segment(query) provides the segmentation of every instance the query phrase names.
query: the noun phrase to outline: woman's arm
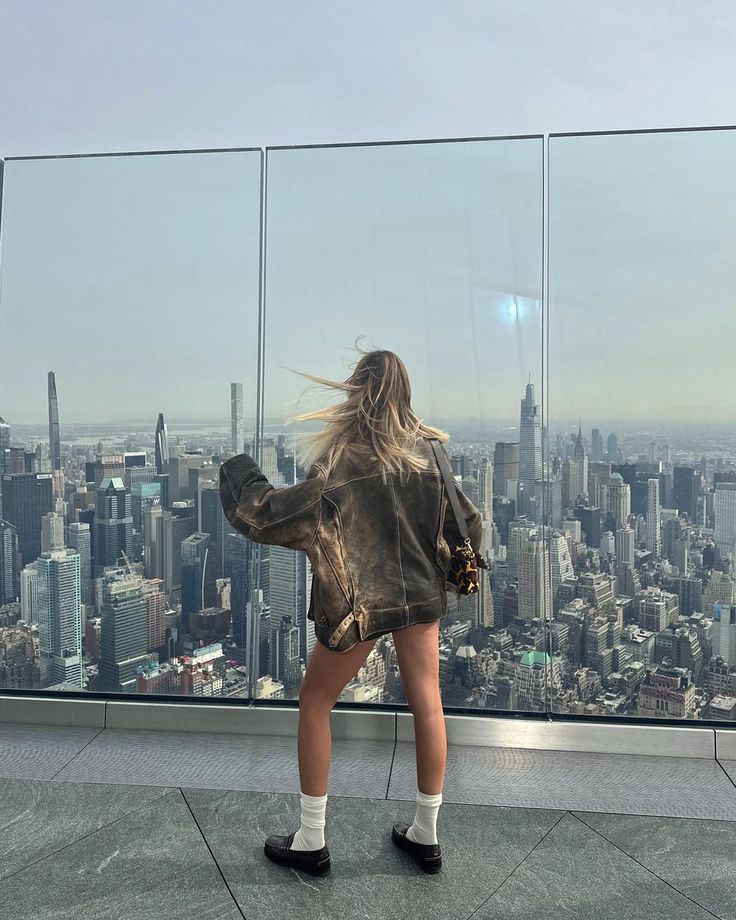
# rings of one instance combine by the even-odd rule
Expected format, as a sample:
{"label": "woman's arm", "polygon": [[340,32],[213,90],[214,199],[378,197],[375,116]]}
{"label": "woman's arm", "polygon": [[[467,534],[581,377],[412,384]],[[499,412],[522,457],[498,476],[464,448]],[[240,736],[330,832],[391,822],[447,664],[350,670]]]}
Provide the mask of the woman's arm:
{"label": "woman's arm", "polygon": [[220,467],[219,488],[221,502],[226,517],[234,529],[256,542],[283,546],[294,549],[305,550],[310,546],[316,533],[321,511],[321,500],[326,478],[325,470],[317,464],[313,465],[304,481],[278,490],[267,479],[251,456],[244,453],[231,458]]}

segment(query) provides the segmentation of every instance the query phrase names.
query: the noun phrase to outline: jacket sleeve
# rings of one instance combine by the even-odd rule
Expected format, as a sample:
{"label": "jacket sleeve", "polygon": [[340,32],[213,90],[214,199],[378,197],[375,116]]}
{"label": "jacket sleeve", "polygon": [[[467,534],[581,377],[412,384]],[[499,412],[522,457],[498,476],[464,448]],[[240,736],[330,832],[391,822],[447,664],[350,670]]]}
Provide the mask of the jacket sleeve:
{"label": "jacket sleeve", "polygon": [[322,495],[326,480],[324,468],[316,464],[312,466],[305,480],[292,486],[277,489],[267,479],[251,456],[247,454],[239,454],[229,459],[220,467],[219,484],[220,500],[226,517],[234,529],[256,542],[277,545],[305,551],[314,539],[319,522]]}

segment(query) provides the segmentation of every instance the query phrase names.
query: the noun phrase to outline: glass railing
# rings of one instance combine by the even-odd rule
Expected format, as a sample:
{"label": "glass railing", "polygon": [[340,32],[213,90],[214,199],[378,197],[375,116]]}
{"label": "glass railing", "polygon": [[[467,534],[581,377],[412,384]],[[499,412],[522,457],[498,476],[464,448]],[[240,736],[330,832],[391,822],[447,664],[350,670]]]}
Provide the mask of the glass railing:
{"label": "glass railing", "polygon": [[[660,720],[728,721],[736,708],[736,466],[729,395],[734,179],[729,168],[736,133],[710,130],[77,157],[10,159],[4,163],[0,276],[0,689],[296,702],[305,665],[316,640],[308,617],[313,575],[305,553],[252,542],[228,525],[217,489],[220,463],[237,452],[251,453],[275,487],[296,483],[306,475],[297,440],[316,428],[286,418],[324,405],[325,393],[292,370],[344,380],[357,357],[352,345],[393,349],[407,364],[416,415],[450,433],[449,450],[458,484],[484,515],[483,553],[491,566],[475,596],[451,595],[440,630],[441,688],[446,709]],[[341,700],[395,708],[406,705],[391,634],[380,638]]]}
{"label": "glass railing", "polygon": [[736,133],[730,129],[550,137],[548,152],[549,431],[551,468],[562,483],[561,530],[566,534],[574,575],[560,538],[551,538],[555,643],[551,657],[563,667],[563,681],[550,698],[553,711],[653,718],[732,720],[736,709],[736,619],[734,565],[736,546],[736,433],[731,386],[736,377],[730,351],[736,321],[733,309],[736,182],[731,164],[736,153]]}
{"label": "glass railing", "polygon": [[260,274],[262,151],[240,151],[8,160],[4,170],[0,307],[1,366],[2,560],[0,623],[0,687],[205,696],[242,692],[246,678],[236,649],[241,648],[250,550],[225,522],[218,491],[219,459],[252,444],[255,422]]}

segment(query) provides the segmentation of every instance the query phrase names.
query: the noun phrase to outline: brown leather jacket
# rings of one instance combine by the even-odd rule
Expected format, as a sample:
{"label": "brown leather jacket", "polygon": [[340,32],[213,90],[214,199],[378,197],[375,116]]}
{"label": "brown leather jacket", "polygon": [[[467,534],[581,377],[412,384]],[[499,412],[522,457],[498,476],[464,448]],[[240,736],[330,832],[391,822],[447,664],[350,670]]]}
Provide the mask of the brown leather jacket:
{"label": "brown leather jacket", "polygon": [[[220,496],[225,515],[235,530],[255,541],[305,551],[312,565],[313,575],[308,618],[314,620],[316,637],[324,645],[341,653],[358,643],[409,624],[440,619],[446,610],[446,575],[451,553],[449,545],[462,542],[429,439],[422,437],[416,451],[425,452],[430,462],[429,470],[409,473],[403,486],[397,474],[388,474],[385,485],[377,461],[342,456],[328,476],[320,464],[313,465],[304,481],[286,488],[274,488],[249,454],[239,454],[226,461],[220,468]],[[458,497],[465,516],[472,547],[479,552],[482,535],[482,519],[479,511],[458,487]]]}

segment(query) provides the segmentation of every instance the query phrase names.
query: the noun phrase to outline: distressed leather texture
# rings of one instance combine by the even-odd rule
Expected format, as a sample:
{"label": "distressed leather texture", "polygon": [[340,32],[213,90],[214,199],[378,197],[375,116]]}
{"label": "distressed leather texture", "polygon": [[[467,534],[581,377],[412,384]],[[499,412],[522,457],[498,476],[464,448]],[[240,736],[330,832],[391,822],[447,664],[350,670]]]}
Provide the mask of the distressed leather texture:
{"label": "distressed leather texture", "polygon": [[[342,456],[329,475],[319,463],[312,466],[303,482],[284,488],[274,488],[249,454],[239,454],[226,461],[220,468],[219,490],[224,513],[233,528],[255,542],[283,546],[307,553],[313,572],[308,618],[314,621],[317,639],[327,648],[343,653],[362,641],[417,622],[439,620],[446,611],[447,574],[452,546],[462,542],[428,438],[420,438],[414,451],[427,456],[431,466],[425,471],[407,473],[403,486],[398,474],[388,473],[384,484],[378,462],[367,457]],[[482,519],[479,511],[458,487],[457,492],[473,548],[479,551],[482,537]]]}

